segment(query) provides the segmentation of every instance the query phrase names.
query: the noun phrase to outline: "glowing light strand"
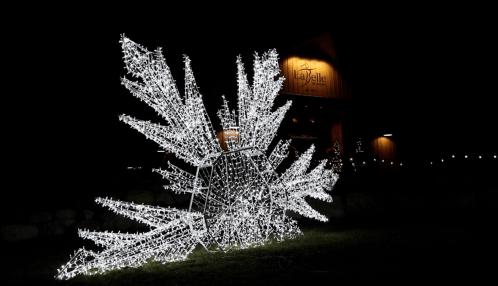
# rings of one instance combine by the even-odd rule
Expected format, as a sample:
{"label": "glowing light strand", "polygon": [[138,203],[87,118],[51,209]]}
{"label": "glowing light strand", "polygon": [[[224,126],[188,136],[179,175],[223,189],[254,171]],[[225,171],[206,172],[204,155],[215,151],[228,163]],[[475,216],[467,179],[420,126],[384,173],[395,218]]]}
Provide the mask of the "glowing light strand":
{"label": "glowing light strand", "polygon": [[178,193],[191,193],[191,202],[188,210],[151,206],[100,198],[95,200],[116,213],[150,226],[150,232],[131,234],[79,230],[78,235],[104,247],[103,251],[95,252],[80,248],[58,272],[57,279],[71,278],[79,274],[90,274],[102,273],[107,270],[141,266],[150,258],[164,262],[184,260],[195,247],[199,243],[209,250],[214,248],[223,251],[233,248],[243,248],[259,245],[275,236],[279,241],[302,233],[295,220],[285,215],[286,210],[291,210],[310,218],[327,221],[326,217],[314,210],[304,199],[308,196],[329,202],[333,199],[325,191],[330,191],[338,178],[338,174],[325,168],[326,160],[321,161],[317,167],[308,172],[314,149],[313,145],[280,176],[275,170],[286,156],[290,141],[279,142],[267,158],[265,154],[286,112],[290,107],[291,101],[272,112],[274,100],[282,86],[284,78],[273,79],[279,74],[278,55],[274,49],[261,56],[255,54],[253,86],[249,85],[240,56],[236,61],[238,69],[238,112],[230,111],[224,96],[222,109],[217,113],[224,130],[235,130],[238,136],[230,136],[225,140],[229,151],[223,152],[215,135],[194,79],[189,58],[185,56],[185,99],[180,96],[170,71],[159,48],[153,54],[122,35],[121,41],[127,70],[134,77],[142,78],[144,83],[136,83],[123,78],[122,83],[135,96],[144,101],[163,117],[169,125],[165,126],[122,115],[118,118],[157,143],[167,152],[171,152],[197,168],[195,176],[169,163],[169,170],[152,169],[172,184],[164,187]]}
{"label": "glowing light strand", "polygon": [[342,170],[342,160],[340,152],[340,146],[337,140],[336,141],[334,145],[334,156],[332,161],[333,169],[336,173],[340,173]]}

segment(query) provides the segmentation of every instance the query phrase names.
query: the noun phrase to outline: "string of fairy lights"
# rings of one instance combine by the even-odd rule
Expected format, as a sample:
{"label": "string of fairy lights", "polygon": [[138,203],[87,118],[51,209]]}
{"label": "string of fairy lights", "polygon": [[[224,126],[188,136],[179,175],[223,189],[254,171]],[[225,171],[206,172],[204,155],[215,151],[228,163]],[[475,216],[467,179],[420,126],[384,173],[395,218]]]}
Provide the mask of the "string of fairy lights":
{"label": "string of fairy lights", "polygon": [[[450,155],[452,156],[446,155],[448,156],[441,156],[440,159],[434,159],[424,160],[423,164],[428,165],[439,165],[450,164],[458,162],[472,161],[474,165],[480,162],[485,163],[493,162],[491,163],[498,163],[497,155],[489,155],[485,156],[481,155],[473,155],[475,156],[467,155]],[[368,160],[363,160],[359,162],[355,162],[359,165],[367,166],[370,163],[375,163],[383,165],[399,166],[403,166],[404,163],[400,162],[396,162],[388,160],[382,159],[373,158]],[[353,167],[357,166],[353,161],[354,159],[350,157],[350,161]],[[409,166],[411,164],[408,160]]]}
{"label": "string of fairy lights", "polygon": [[[464,154],[456,155],[454,154],[450,156],[440,156],[440,159],[425,159],[423,163],[427,165],[448,164],[459,162],[461,160],[470,162],[471,161],[475,164],[476,162],[489,163],[489,162],[498,163],[497,155],[472,155]],[[382,166],[403,167],[403,162],[379,158],[362,159],[350,157],[349,162],[354,171],[357,171],[357,167],[370,165],[372,163]],[[335,172],[341,172],[344,164],[340,154],[340,147],[338,142],[336,141],[334,145],[334,155],[330,163]],[[355,153],[358,155],[364,152],[362,148],[361,138],[357,141]],[[408,165],[415,165],[415,163],[408,161]],[[383,136],[392,136],[392,134],[386,134]]]}
{"label": "string of fairy lights", "polygon": [[471,161],[475,163],[476,161],[489,162],[494,162],[498,163],[497,156],[498,155],[489,155],[485,156],[481,155],[451,155],[451,157],[446,157],[446,160],[444,157],[440,159],[428,161],[430,165],[433,165],[439,163],[450,163],[459,160],[466,160]]}
{"label": "string of fairy lights", "polygon": [[[487,155],[452,155],[440,156],[441,159],[425,160],[425,164],[430,165],[434,165],[440,163],[452,163],[459,159],[468,160],[482,160],[482,162],[491,162],[498,163],[498,155]],[[403,166],[403,162],[396,162],[388,160],[374,158],[366,160],[361,160],[357,162],[353,162],[355,158],[350,158],[350,161],[353,167],[357,167],[356,163],[364,166],[370,163],[377,163],[396,166]],[[341,159],[336,157],[332,162],[329,162],[329,165],[333,165],[335,171],[338,171],[344,164]],[[134,170],[142,169],[142,167],[127,167],[127,169]],[[357,152],[363,152],[361,148],[357,148]],[[162,153],[167,152],[164,150],[160,150],[156,151]],[[361,146],[361,142],[357,144]]]}

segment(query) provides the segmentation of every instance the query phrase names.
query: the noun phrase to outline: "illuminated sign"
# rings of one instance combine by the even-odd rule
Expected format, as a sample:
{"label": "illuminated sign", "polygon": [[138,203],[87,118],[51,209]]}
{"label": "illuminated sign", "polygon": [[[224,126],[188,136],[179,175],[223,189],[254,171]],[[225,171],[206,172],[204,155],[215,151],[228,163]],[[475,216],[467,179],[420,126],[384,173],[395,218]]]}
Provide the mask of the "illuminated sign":
{"label": "illuminated sign", "polygon": [[283,59],[280,64],[281,74],[286,78],[281,93],[286,94],[291,94],[342,99],[350,99],[350,92],[341,75],[333,65],[329,61],[312,58],[294,56],[290,56]]}
{"label": "illuminated sign", "polygon": [[310,68],[309,63],[304,63],[306,64],[303,64],[301,69],[293,71],[294,79],[299,80],[303,82],[302,86],[307,85],[311,81],[313,86],[314,85],[318,85],[322,86],[325,85],[326,77],[321,74],[316,72],[316,68]]}

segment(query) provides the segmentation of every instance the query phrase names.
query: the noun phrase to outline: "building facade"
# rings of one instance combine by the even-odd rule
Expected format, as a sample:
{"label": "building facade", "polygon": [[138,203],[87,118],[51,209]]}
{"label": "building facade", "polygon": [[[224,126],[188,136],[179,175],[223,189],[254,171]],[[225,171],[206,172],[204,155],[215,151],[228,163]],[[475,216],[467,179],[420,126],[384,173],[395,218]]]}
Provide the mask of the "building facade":
{"label": "building facade", "polygon": [[[374,130],[366,130],[361,126],[363,121],[369,119],[362,116],[362,102],[355,95],[351,83],[343,73],[339,64],[330,33],[325,33],[280,54],[280,62],[281,76],[287,78],[278,98],[277,107],[281,105],[288,100],[292,99],[293,103],[279,129],[279,138],[292,138],[290,149],[290,156],[298,156],[314,143],[316,149],[315,154],[316,161],[327,158],[331,162],[336,155],[334,151],[335,142],[338,142],[344,171],[363,171],[367,169],[390,170],[397,170],[400,166],[394,137],[386,136]],[[290,162],[296,158],[290,158]]]}

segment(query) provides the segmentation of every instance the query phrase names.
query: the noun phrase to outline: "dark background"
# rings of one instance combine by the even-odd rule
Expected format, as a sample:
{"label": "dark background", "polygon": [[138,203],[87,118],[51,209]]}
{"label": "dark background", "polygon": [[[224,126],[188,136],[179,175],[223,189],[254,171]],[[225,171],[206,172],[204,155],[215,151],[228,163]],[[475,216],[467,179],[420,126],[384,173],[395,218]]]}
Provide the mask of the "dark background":
{"label": "dark background", "polygon": [[[197,82],[212,120],[224,94],[234,104],[236,99],[236,56],[240,54],[248,60],[254,51],[261,53],[271,48],[283,49],[291,47],[326,31],[331,32],[340,64],[364,107],[361,117],[365,130],[381,127],[392,131],[412,159],[456,152],[472,155],[496,155],[495,116],[494,58],[491,54],[492,47],[491,18],[485,15],[486,7],[360,7],[316,7],[309,13],[298,13],[311,7],[295,8],[294,13],[281,10],[267,11],[264,6],[256,12],[244,13],[245,9],[221,10],[214,14],[207,11],[195,14],[187,10],[174,11],[148,8],[149,21],[142,22],[133,17],[134,9],[130,8],[125,12],[99,13],[99,9],[79,14],[76,7],[69,13],[37,13],[17,19],[19,25],[6,31],[3,45],[5,62],[3,92],[4,125],[5,183],[11,186],[4,191],[3,205],[47,202],[61,196],[76,196],[78,192],[95,188],[115,172],[131,165],[155,164],[163,158],[156,144],[118,120],[118,115],[127,114],[141,119],[160,121],[154,110],[130,94],[120,83],[120,77],[126,76],[119,39],[121,33],[150,50],[161,47],[181,93],[183,93],[183,54],[189,55]],[[246,60],[246,72],[252,69],[252,61]]]}

